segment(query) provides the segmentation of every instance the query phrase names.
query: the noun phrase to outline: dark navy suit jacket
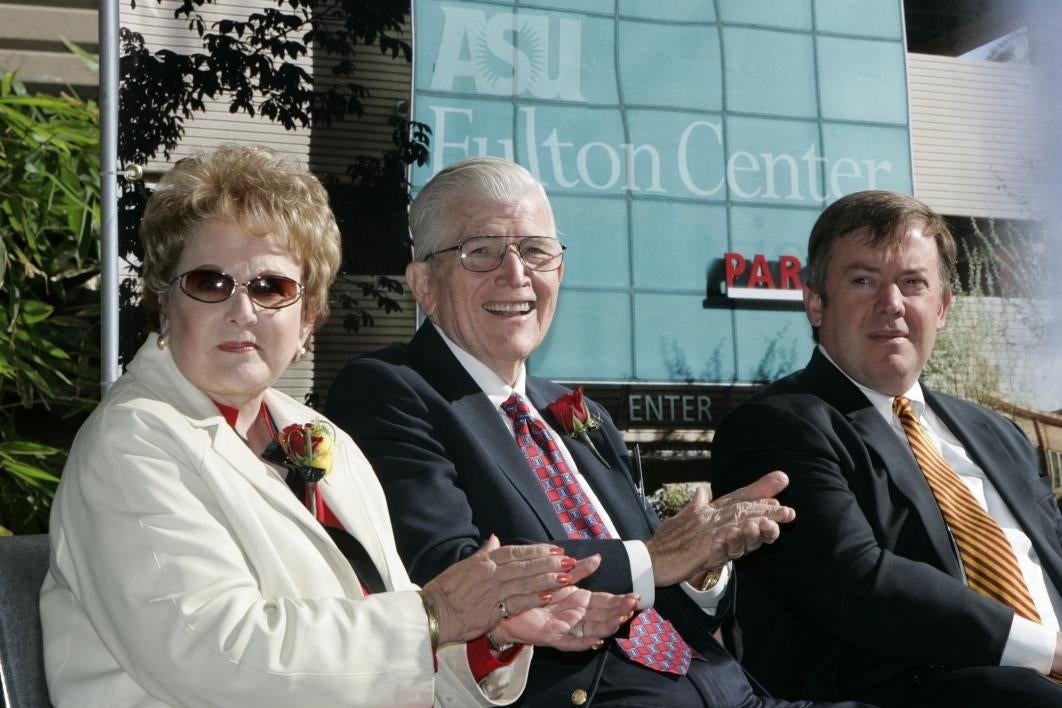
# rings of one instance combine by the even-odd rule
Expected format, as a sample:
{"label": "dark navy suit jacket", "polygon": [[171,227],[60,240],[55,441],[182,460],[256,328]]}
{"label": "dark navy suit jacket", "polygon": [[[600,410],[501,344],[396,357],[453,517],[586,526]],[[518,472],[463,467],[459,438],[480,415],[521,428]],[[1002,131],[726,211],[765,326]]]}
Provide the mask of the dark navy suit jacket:
{"label": "dark navy suit jacket", "polygon": [[[339,374],[328,396],[327,415],[351,434],[369,458],[385,489],[398,548],[414,581],[422,584],[455,562],[475,552],[492,532],[504,543],[554,542],[576,558],[601,552],[604,563],[583,585],[592,589],[624,594],[632,590],[629,560],[620,540],[569,540],[498,410],[462,367],[432,325],[426,322],[408,345],[398,344],[352,362]],[[567,447],[624,540],[649,538],[659,522],[635,489],[624,441],[605,411],[592,401],[588,403],[603,424],[589,435],[612,469],[601,464],[581,441],[567,441]],[[566,705],[573,690],[583,688],[591,698],[603,672],[620,659],[611,650],[571,653],[537,648],[524,701],[546,706]],[[679,587],[657,588],[655,607],[712,666],[729,665],[723,681],[748,680],[711,635],[718,621],[704,613]],[[561,429],[545,407],[569,390],[549,381],[528,376],[526,391],[531,401],[555,429]]]}
{"label": "dark navy suit jacket", "polygon": [[[817,350],[806,368],[775,383],[724,418],[713,440],[713,487],[722,495],[775,468],[787,471],[792,482],[779,499],[796,510],[798,518],[784,528],[780,540],[737,563],[743,593],[737,615],[744,639],[743,663],[774,695],[821,699],[852,698],[902,705],[905,692],[915,690],[925,672],[949,667],[998,665],[1011,624],[1013,611],[967,588],[944,520],[909,447],[851,381]],[[1050,584],[1062,589],[1062,518],[1029,440],[1015,424],[979,406],[926,390],[926,402],[963,444],[967,453],[984,471],[1032,541]]]}

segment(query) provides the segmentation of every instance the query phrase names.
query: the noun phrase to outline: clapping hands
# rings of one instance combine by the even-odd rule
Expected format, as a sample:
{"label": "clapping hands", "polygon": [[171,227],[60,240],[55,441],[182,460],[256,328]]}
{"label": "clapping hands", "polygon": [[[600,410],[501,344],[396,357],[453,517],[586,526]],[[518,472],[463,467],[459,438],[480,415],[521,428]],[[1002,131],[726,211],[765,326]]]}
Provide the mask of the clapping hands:
{"label": "clapping hands", "polygon": [[501,546],[493,534],[477,553],[453,565],[423,587],[423,591],[430,596],[439,614],[440,643],[467,641],[481,636],[494,629],[497,641],[547,645],[566,650],[585,650],[611,634],[630,617],[638,601],[637,596],[590,592],[574,586],[599,568],[602,559],[597,554],[578,561],[565,555],[563,549],[547,544]]}
{"label": "clapping hands", "polygon": [[797,513],[791,508],[780,504],[774,497],[788,485],[788,478],[782,471],[772,471],[751,484],[710,502],[705,491],[699,488],[693,498],[677,515],[664,521],[646,545],[651,557],[657,586],[672,585],[723,565],[776,540],[781,532],[779,524],[791,522]]}

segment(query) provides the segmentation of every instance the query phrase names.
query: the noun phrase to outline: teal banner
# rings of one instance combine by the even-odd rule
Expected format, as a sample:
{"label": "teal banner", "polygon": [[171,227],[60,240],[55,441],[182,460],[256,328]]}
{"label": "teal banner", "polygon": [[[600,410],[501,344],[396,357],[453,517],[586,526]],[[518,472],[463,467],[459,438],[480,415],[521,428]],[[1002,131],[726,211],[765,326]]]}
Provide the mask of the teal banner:
{"label": "teal banner", "polygon": [[494,155],[516,159],[547,186],[567,252],[561,299],[551,333],[530,363],[536,375],[576,380],[753,382],[771,379],[803,365],[811,350],[810,329],[799,307],[800,275],[809,229],[823,207],[843,194],[874,188],[913,191],[901,0],[591,0],[500,2],[417,0],[414,4],[414,118],[433,129],[429,164],[412,172],[415,190],[446,165],[470,155]]}

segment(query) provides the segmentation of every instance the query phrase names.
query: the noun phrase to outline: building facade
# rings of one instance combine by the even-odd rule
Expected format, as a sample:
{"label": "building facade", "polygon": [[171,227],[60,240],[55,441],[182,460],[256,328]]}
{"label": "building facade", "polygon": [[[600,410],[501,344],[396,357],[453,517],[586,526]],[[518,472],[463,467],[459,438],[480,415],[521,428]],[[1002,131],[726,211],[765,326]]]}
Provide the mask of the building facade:
{"label": "building facade", "polygon": [[[221,100],[193,119],[171,160],[227,142],[264,142],[305,162],[319,175],[340,177],[359,156],[379,156],[392,148],[390,118],[407,114],[432,126],[431,161],[411,174],[414,189],[447,163],[469,154],[511,155],[547,183],[569,250],[558,322],[531,365],[535,373],[581,384],[609,410],[643,458],[648,483],[705,478],[715,421],[768,380],[803,365],[813,345],[799,305],[799,271],[811,223],[826,202],[856,189],[878,187],[910,191],[947,216],[961,239],[970,242],[987,233],[999,241],[1000,253],[1030,234],[1052,243],[1057,146],[1045,140],[1056,98],[1058,12],[1041,0],[787,0],[752,4],[728,0],[699,3],[650,3],[633,0],[586,0],[576,5],[543,1],[453,0],[413,3],[409,30],[416,62],[371,52],[359,54],[357,79],[370,90],[359,120],[291,132],[268,120],[232,113]],[[1010,410],[1030,431],[1058,478],[1062,446],[1047,433],[1058,421],[1034,407],[1053,409],[1052,382],[1038,377],[1054,368],[1058,342],[1041,347],[1042,330],[1056,332],[1050,308],[1031,315],[1026,290],[995,282],[964,306],[978,339],[977,359],[998,377],[996,392],[1026,404]],[[360,287],[375,271],[370,267],[337,283],[333,318],[318,332],[312,357],[292,369],[281,384],[291,395],[323,397],[335,373],[351,356],[411,336],[417,315],[408,292],[398,297],[400,311],[377,311]],[[30,85],[92,85],[78,61],[61,50],[60,33],[92,51],[95,38],[94,0],[63,0],[57,3],[0,3],[8,22],[0,37],[0,65],[15,67]],[[152,49],[203,51],[187,20],[173,18],[173,2],[120,3],[121,25],[142,34]],[[265,0],[221,0],[198,8],[207,25],[272,5]],[[345,297],[371,310],[375,322],[351,330]],[[560,343],[577,336],[599,343],[576,354]],[[148,180],[166,169],[168,160],[147,165]],[[312,73],[313,53],[299,60]]]}

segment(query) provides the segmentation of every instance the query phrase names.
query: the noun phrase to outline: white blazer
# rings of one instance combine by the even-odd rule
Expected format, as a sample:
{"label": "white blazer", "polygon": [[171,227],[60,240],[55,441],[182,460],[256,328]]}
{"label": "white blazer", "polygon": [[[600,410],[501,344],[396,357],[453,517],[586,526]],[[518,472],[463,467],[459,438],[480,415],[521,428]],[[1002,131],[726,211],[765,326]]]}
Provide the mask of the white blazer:
{"label": "white blazer", "polygon": [[[371,556],[389,592],[365,596],[348,561],[271,465],[262,462],[228,424],[208,397],[182,377],[168,351],[158,351],[153,335],[77,434],[51,511],[51,564],[40,598],[49,691],[57,708],[180,706],[313,706],[350,706],[507,705],[522,693],[532,652],[525,648],[510,671],[498,670],[487,679],[495,685],[481,691],[468,668],[464,643],[442,649],[435,673],[426,616],[397,553],[384,496],[370,465],[351,439],[338,428],[334,470],[319,487],[328,506]],[[271,389],[265,400],[279,427],[308,422],[320,414]]]}

